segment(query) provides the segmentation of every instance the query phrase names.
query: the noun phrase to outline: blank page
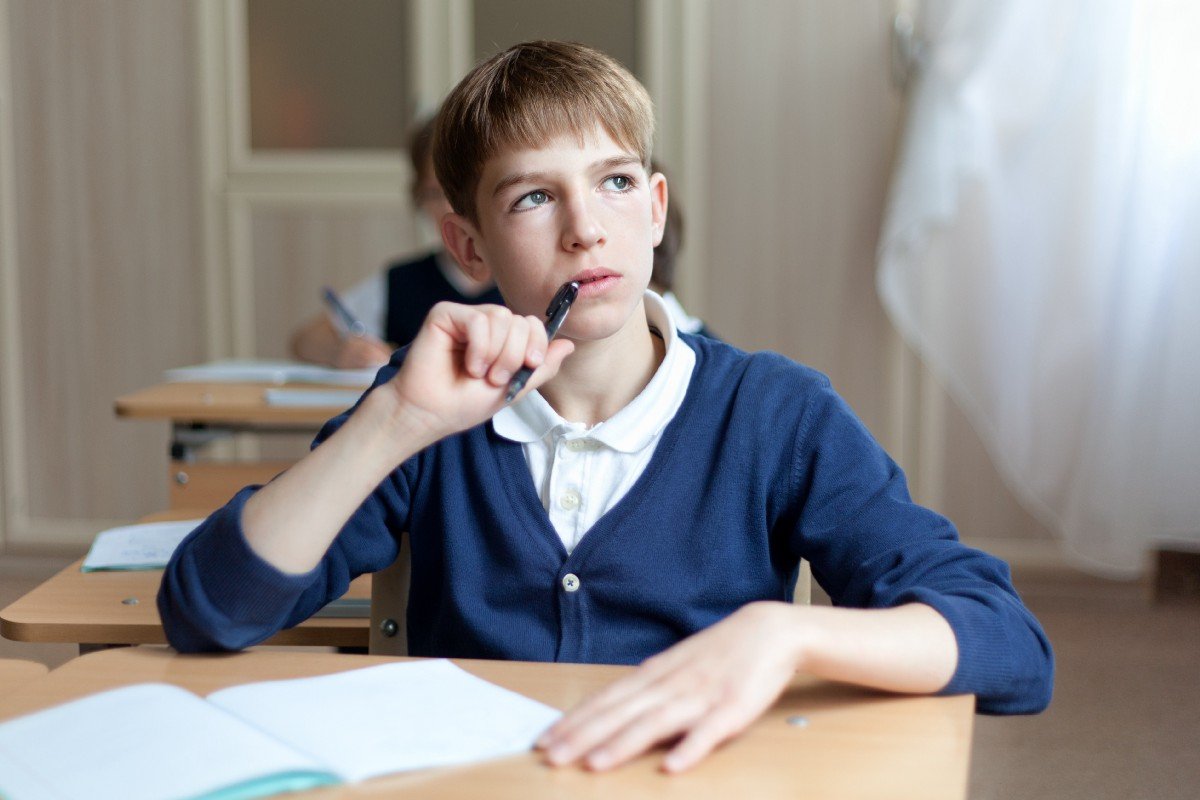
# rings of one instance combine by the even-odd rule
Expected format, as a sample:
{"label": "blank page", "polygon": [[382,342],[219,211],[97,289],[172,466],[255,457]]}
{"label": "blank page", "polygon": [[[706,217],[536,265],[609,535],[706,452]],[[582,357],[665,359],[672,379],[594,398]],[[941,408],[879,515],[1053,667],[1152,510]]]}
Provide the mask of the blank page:
{"label": "blank page", "polygon": [[[334,776],[283,745],[183,689],[163,684],[140,684],[100,693],[0,724],[0,794],[12,800],[75,800],[156,800],[198,797],[235,786],[253,784],[255,789],[239,796],[276,793],[281,787],[302,788],[333,783]],[[255,780],[265,775],[291,777],[281,782]]]}
{"label": "blank page", "polygon": [[466,763],[529,751],[538,735],[561,716],[561,712],[476,677],[443,659],[382,665],[321,677],[250,684],[217,691],[207,699],[330,767],[348,781],[412,769]]}

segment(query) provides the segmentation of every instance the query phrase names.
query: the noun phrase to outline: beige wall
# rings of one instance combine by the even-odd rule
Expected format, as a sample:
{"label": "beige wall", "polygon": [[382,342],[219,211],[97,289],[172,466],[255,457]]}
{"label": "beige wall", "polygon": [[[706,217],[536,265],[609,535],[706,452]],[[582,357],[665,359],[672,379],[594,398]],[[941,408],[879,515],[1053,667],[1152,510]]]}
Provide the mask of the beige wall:
{"label": "beige wall", "polygon": [[[211,131],[213,99],[224,91],[201,47],[218,6],[153,0],[0,0],[0,111],[0,142],[13,156],[0,162],[0,190],[9,241],[0,246],[1,331],[16,331],[0,346],[0,449],[3,453],[0,541],[9,549],[81,543],[104,521],[135,518],[165,505],[165,425],[116,421],[110,410],[113,396],[156,381],[164,369],[221,354],[281,356],[287,327],[316,309],[316,288],[324,282],[344,284],[417,243],[396,166],[394,196],[374,185],[336,201],[279,191],[280,173],[235,153],[241,175],[224,169],[223,130]],[[918,482],[918,496],[950,514],[969,535],[1038,538],[1046,536],[1005,492],[969,427],[900,349],[874,293],[874,251],[903,104],[887,79],[890,2],[658,0],[642,18],[657,20],[665,67],[648,77],[669,139],[665,147],[690,224],[684,262],[695,274],[682,281],[684,298],[726,338],[746,348],[772,348],[823,370]],[[426,16],[421,30],[455,30],[455,18]],[[430,85],[449,72],[444,64],[431,71]],[[429,16],[441,6],[423,2]]]}
{"label": "beige wall", "polygon": [[116,421],[111,410],[113,397],[156,380],[168,365],[195,361],[203,356],[204,293],[198,259],[199,221],[197,198],[194,31],[185,5],[152,1],[91,3],[17,0],[7,3],[6,62],[12,116],[2,121],[12,156],[9,204],[13,223],[10,257],[2,265],[17,301],[5,303],[5,328],[17,337],[6,344],[3,376],[4,538],[10,547],[68,539],[89,520],[126,518],[165,504],[165,429]]}

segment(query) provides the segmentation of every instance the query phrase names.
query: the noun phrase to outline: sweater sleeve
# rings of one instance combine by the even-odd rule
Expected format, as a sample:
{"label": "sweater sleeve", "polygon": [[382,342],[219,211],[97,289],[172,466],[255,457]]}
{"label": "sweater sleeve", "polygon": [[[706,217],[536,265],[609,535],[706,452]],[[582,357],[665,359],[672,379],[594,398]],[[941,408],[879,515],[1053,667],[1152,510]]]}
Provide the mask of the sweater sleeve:
{"label": "sweater sleeve", "polygon": [[[260,487],[254,485],[240,491],[183,540],[167,564],[156,600],[168,642],[180,652],[238,650],[260,643],[281,630],[300,623],[329,602],[343,595],[354,577],[388,567],[397,556],[399,532],[406,530],[414,458],[386,477],[345,524],[320,562],[306,574],[285,574],[256,554],[247,542],[242,525],[242,512],[246,502]],[[313,443],[315,448],[343,425],[352,410],[328,422]],[[376,386],[395,372],[385,368],[377,379]]]}
{"label": "sweater sleeve", "polygon": [[1052,691],[1054,664],[1052,649],[1042,627],[1016,594],[1005,562],[962,544],[948,519],[911,501],[903,474],[827,382],[811,396],[798,429],[794,481],[800,504],[794,541],[798,553],[812,563],[813,575],[839,606],[881,609],[918,601],[937,610],[952,627],[958,646],[958,665],[943,694],[974,693],[980,712],[1002,714],[1039,712],[1048,705]]}

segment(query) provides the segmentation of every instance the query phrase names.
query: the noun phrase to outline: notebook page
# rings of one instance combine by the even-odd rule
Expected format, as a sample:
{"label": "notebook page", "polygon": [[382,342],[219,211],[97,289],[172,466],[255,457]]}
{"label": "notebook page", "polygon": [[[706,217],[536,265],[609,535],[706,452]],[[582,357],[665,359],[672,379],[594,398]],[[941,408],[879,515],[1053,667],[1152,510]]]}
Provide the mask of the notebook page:
{"label": "notebook page", "polygon": [[473,762],[528,751],[539,734],[561,716],[561,712],[473,676],[444,659],[382,665],[321,677],[250,684],[221,690],[209,696],[209,702],[259,726],[265,732],[329,766],[348,782],[400,771]]}
{"label": "notebook page", "polygon": [[81,567],[83,572],[106,570],[132,570],[162,568],[183,539],[204,520],[198,519],[150,523],[117,527],[103,531],[97,535]]}
{"label": "notebook page", "polygon": [[362,390],[354,389],[348,390],[271,388],[264,391],[264,397],[268,406],[307,408],[329,408],[348,409],[356,403],[362,394]]}
{"label": "notebook page", "polygon": [[184,690],[164,684],[141,684],[103,692],[0,724],[0,765],[9,764],[15,768],[0,770],[0,794],[11,800],[84,800],[157,800],[199,797],[224,788],[254,782],[264,794],[278,791],[269,783],[255,780],[268,774],[293,776],[287,785],[296,786],[296,776],[309,776],[300,783],[308,787],[333,783],[334,777],[283,745]]}
{"label": "notebook page", "polygon": [[167,382],[256,382],[281,384],[288,383],[311,383],[361,387],[369,386],[373,381],[377,370],[373,368],[343,370],[295,361],[250,359],[223,359],[202,364],[165,370],[164,377]]}

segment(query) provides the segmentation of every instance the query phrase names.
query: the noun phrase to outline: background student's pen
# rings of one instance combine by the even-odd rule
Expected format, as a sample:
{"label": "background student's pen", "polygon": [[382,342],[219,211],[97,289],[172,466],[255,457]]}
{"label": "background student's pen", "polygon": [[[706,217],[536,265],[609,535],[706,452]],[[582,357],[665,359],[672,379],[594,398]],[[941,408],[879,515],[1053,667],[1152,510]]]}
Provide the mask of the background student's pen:
{"label": "background student's pen", "polygon": [[356,318],[345,305],[333,289],[329,287],[323,287],[322,294],[324,301],[340,320],[345,330],[346,335],[355,336],[363,336],[367,330],[363,322]]}
{"label": "background student's pen", "polygon": [[[545,325],[548,341],[553,340],[566,317],[571,305],[576,299],[580,283],[573,281],[565,284],[560,288],[551,301],[546,313],[547,319]],[[527,367],[522,367],[513,377],[506,393],[505,402],[511,402],[526,384],[533,371]]]}

